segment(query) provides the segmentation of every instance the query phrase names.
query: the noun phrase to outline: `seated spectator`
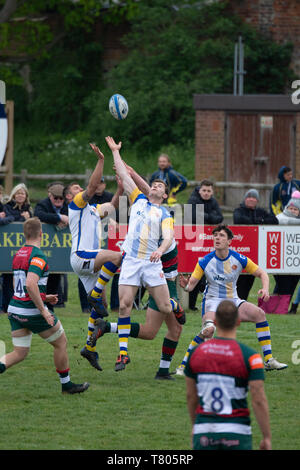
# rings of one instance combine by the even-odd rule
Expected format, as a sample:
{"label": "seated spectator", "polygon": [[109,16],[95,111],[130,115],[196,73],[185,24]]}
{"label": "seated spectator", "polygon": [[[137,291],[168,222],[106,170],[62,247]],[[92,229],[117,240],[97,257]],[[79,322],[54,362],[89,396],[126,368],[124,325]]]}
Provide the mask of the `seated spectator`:
{"label": "seated spectator", "polygon": [[275,185],[271,193],[270,198],[270,209],[274,215],[277,215],[284,210],[291,197],[292,193],[296,190],[300,191],[300,181],[293,178],[293,173],[292,169],[286,166],[282,166],[279,171],[278,176],[280,182]]}
{"label": "seated spectator", "polygon": [[223,216],[217,201],[213,196],[214,192],[213,187],[213,182],[209,180],[205,179],[194,190],[188,200],[188,204],[192,204],[192,224],[196,224],[197,205],[203,205],[204,215],[204,224],[215,225],[221,223],[223,220]]}
{"label": "seated spectator", "polygon": [[300,191],[294,191],[291,198],[285,207],[283,211],[276,216],[278,220],[279,224],[286,225],[300,225]]}
{"label": "seated spectator", "polygon": [[[48,197],[42,200],[37,203],[34,212],[34,216],[38,217],[41,221],[41,222],[54,225],[57,230],[62,230],[68,226],[68,206],[64,196],[64,185],[59,182],[48,184]],[[58,294],[59,301],[56,305],[56,307],[64,306],[64,302],[62,290],[62,274],[49,274],[47,286],[47,294]],[[53,305],[47,304],[49,310],[53,311]],[[66,283],[66,278],[64,280]]]}
{"label": "seated spectator", "polygon": [[249,189],[245,194],[244,199],[240,206],[234,210],[233,216],[233,220],[234,224],[241,225],[277,225],[278,221],[275,215],[267,212],[264,208],[258,206],[259,200],[259,192],[255,189]]}
{"label": "seated spectator", "polygon": [[[237,225],[262,225],[266,224],[271,225],[277,225],[278,221],[275,215],[267,212],[264,208],[258,206],[259,200],[259,192],[255,189],[250,189],[245,194],[244,199],[240,206],[234,210],[233,217],[233,223]],[[255,279],[254,275],[247,274],[243,274],[238,278],[237,287],[238,296],[243,300],[247,300]]]}
{"label": "seated spectator", "polygon": [[150,178],[149,184],[151,185],[155,179],[161,179],[167,183],[169,190],[169,195],[167,203],[170,207],[176,203],[176,197],[177,193],[185,189],[187,185],[187,181],[185,177],[178,172],[174,170],[171,164],[171,160],[167,154],[161,154],[158,159],[158,171],[154,172]]}

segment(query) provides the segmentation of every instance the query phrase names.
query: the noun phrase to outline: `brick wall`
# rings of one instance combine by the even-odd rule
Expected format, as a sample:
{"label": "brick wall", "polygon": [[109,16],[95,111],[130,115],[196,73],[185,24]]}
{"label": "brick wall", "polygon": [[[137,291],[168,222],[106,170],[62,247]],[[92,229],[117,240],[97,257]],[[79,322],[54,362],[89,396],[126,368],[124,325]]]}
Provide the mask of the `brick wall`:
{"label": "brick wall", "polygon": [[215,181],[224,181],[224,164],[225,158],[224,154],[225,124],[225,112],[221,111],[216,111],[196,110],[196,124],[195,135],[196,139],[195,144],[195,179],[199,181],[205,178],[212,179]]}
{"label": "brick wall", "polygon": [[292,67],[296,74],[300,77],[300,4],[299,0],[236,0],[231,2],[231,6],[235,12],[244,19],[244,21],[250,24],[267,37],[279,43],[291,42],[295,45],[292,58]]}

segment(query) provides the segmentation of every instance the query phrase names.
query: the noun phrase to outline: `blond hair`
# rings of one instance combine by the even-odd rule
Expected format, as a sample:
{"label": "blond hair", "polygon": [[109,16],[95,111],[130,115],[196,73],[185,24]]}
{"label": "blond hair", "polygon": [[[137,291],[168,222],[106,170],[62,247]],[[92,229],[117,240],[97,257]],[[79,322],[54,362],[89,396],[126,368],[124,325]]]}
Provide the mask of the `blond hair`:
{"label": "blond hair", "polygon": [[20,190],[24,190],[26,194],[26,200],[25,198],[24,204],[26,204],[26,203],[30,205],[29,194],[28,190],[25,184],[23,183],[19,183],[13,188],[9,196],[8,202],[13,201],[15,197],[15,194]]}

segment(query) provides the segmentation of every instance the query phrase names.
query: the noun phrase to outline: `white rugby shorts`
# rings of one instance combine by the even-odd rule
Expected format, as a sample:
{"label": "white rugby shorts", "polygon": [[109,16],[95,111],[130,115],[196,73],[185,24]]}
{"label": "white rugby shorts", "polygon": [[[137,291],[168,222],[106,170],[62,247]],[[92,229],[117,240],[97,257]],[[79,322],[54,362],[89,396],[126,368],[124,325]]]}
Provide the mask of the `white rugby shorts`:
{"label": "white rugby shorts", "polygon": [[166,284],[166,279],[162,267],[161,261],[157,262],[152,262],[149,260],[140,259],[136,258],[126,255],[122,262],[120,276],[119,281],[119,285],[127,285],[138,286],[153,287]]}
{"label": "white rugby shorts", "polygon": [[87,293],[89,293],[94,287],[96,283],[98,278],[99,272],[94,272],[95,259],[98,253],[99,252],[91,252],[86,255],[89,257],[85,257],[83,252],[80,252],[80,256],[76,253],[72,253],[70,258],[70,262],[73,270],[79,277],[82,282]]}
{"label": "white rugby shorts", "polygon": [[204,295],[203,299],[202,312],[203,315],[208,312],[216,312],[218,305],[224,300],[228,300],[233,302],[237,308],[245,301],[237,297],[233,298],[225,298],[205,297]]}

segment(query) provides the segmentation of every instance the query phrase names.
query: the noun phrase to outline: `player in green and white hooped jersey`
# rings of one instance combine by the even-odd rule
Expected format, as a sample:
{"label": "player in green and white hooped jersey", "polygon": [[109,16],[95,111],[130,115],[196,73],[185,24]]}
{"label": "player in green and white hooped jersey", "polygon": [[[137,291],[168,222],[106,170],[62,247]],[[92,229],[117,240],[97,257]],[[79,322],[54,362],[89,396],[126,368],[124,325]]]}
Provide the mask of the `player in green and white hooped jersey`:
{"label": "player in green and white hooped jersey", "polygon": [[260,450],[271,450],[271,435],[269,419],[268,403],[264,390],[264,366],[261,356],[253,349],[241,343],[236,340],[236,331],[239,321],[238,309],[232,300],[223,300],[217,307],[215,318],[217,330],[217,336],[201,344],[191,352],[185,369],[187,393],[187,404],[193,428],[192,433],[193,450],[252,450],[252,434],[247,400],[248,388],[250,392],[252,407],[262,435]]}
{"label": "player in green and white hooped jersey", "polygon": [[69,361],[67,351],[67,339],[61,323],[54,314],[47,309],[45,302],[53,304],[57,303],[57,294],[46,295],[46,289],[49,269],[46,257],[40,248],[42,233],[42,226],[40,220],[35,217],[26,220],[24,224],[25,245],[16,254],[13,260],[14,294],[8,308],[8,318],[11,324],[12,334],[13,351],[0,358],[0,373],[24,360],[29,353],[32,337],[32,333],[36,333],[54,347],[54,362],[60,381],[63,393],[73,394],[83,392],[89,387],[89,383],[77,384],[71,382],[69,372]]}

